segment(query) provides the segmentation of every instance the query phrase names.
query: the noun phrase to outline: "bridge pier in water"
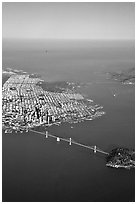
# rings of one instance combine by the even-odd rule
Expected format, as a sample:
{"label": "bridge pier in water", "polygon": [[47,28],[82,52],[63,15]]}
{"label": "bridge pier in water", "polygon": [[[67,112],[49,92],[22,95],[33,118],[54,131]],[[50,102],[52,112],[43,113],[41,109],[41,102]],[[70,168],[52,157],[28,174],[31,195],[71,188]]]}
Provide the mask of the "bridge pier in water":
{"label": "bridge pier in water", "polygon": [[96,144],[94,147],[94,153],[96,153],[97,149]]}
{"label": "bridge pier in water", "polygon": [[61,141],[60,140],[59,136],[58,138],[57,136],[57,142]]}
{"label": "bridge pier in water", "polygon": [[46,133],[45,137],[48,138],[48,131],[46,131]]}

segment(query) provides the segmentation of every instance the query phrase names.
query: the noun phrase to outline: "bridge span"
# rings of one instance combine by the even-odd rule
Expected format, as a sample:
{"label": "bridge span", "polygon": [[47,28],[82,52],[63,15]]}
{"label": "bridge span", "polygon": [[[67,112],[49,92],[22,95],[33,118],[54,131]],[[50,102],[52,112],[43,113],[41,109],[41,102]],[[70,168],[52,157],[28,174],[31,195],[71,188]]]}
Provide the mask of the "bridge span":
{"label": "bridge span", "polygon": [[90,146],[77,142],[73,140],[71,139],[73,138],[70,138],[68,139],[53,135],[49,133],[48,132],[47,130],[44,134],[44,132],[40,132],[35,130],[30,129],[29,131],[39,134],[43,135],[47,138],[49,137],[54,138],[58,141],[56,142],[64,141],[68,143],[70,144],[68,145],[72,145],[72,144],[85,148],[92,150],[93,150],[94,153],[98,152],[106,155],[109,155],[109,153],[102,150],[95,145],[94,146]]}

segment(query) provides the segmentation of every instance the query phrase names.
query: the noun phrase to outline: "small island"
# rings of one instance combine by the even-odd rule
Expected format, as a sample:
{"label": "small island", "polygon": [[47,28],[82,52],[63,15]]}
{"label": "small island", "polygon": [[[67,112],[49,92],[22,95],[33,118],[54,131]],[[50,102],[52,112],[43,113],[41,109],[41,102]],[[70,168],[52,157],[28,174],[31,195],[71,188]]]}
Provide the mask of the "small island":
{"label": "small island", "polygon": [[117,72],[111,72],[107,73],[110,77],[110,78],[118,81],[124,84],[135,84],[135,69],[134,67],[126,70],[125,70]]}
{"label": "small island", "polygon": [[106,159],[107,161],[106,166],[116,168],[121,168],[130,169],[135,167],[135,152],[134,150],[130,150],[127,148],[117,148],[113,149],[107,157]]}

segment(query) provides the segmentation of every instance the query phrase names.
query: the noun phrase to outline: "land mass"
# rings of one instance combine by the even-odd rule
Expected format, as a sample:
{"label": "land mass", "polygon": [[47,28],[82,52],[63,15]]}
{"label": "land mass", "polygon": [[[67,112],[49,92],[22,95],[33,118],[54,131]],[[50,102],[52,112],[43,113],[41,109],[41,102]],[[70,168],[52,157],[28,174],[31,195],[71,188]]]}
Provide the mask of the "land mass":
{"label": "land mass", "polygon": [[128,169],[136,167],[135,166],[135,152],[134,150],[130,150],[127,148],[116,148],[112,150],[109,155],[108,155],[106,160],[107,160],[106,166],[116,168],[124,168]]}
{"label": "land mass", "polygon": [[[28,130],[28,128],[32,128],[36,126],[44,125],[49,126],[55,124],[59,124],[63,122],[76,123],[81,122],[85,120],[92,120],[97,117],[101,116],[106,113],[100,109],[104,107],[94,104],[92,100],[86,100],[81,94],[76,92],[75,87],[77,87],[76,83],[61,82],[52,84],[44,82],[37,74],[29,74],[20,70],[15,70],[8,68],[5,72],[10,76],[7,80],[3,85],[2,90],[2,123],[3,127],[7,133],[11,133],[13,130],[18,131]],[[10,72],[10,74],[7,73]]]}
{"label": "land mass", "polygon": [[123,71],[115,72],[110,72],[106,73],[110,76],[110,78],[118,81],[124,84],[135,84],[135,69],[134,67]]}

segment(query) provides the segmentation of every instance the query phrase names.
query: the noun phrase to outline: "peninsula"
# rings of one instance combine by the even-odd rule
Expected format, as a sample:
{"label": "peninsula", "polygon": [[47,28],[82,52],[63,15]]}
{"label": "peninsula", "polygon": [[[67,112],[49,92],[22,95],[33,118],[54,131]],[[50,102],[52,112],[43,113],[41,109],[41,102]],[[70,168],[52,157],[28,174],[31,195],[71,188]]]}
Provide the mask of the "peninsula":
{"label": "peninsula", "polygon": [[2,125],[6,132],[7,133],[11,133],[13,130],[18,131],[29,130],[27,129],[42,125],[49,126],[55,124],[59,124],[63,122],[76,123],[81,122],[85,120],[92,120],[97,117],[101,116],[106,113],[100,109],[104,107],[94,104],[92,100],[86,100],[82,95],[78,93],[73,89],[67,88],[71,86],[70,85],[64,88],[59,92],[59,88],[56,87],[53,91],[49,85],[48,90],[42,88],[43,81],[38,75],[34,74],[29,74],[20,70],[11,70],[6,70],[6,72],[10,71],[10,76],[7,81],[3,84],[2,93]]}

